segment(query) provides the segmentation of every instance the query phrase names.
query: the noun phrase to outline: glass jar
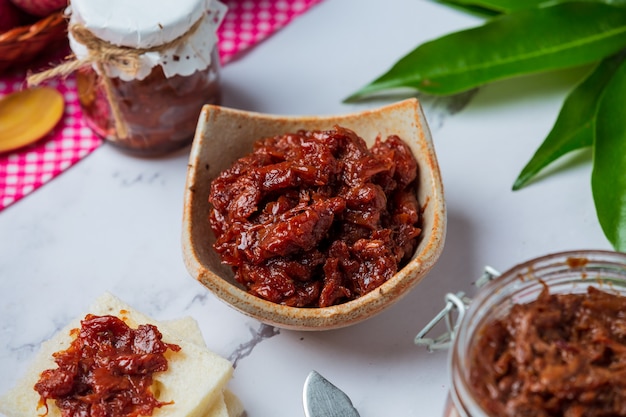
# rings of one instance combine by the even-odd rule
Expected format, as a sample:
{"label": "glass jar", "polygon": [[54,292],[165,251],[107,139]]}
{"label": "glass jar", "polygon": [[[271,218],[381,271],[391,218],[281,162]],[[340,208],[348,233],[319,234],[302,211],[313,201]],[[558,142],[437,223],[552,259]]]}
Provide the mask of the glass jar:
{"label": "glass jar", "polygon": [[[473,388],[470,375],[473,364],[472,356],[487,325],[506,316],[515,304],[526,304],[536,300],[545,288],[552,294],[585,294],[590,286],[609,293],[626,296],[626,254],[606,251],[572,251],[553,254],[531,260],[513,268],[484,285],[473,300],[465,300],[466,312],[462,307],[457,324],[452,327],[452,342],[450,356],[451,385],[449,398],[444,413],[444,417],[485,417],[490,416],[481,405],[478,397],[477,390]],[[567,346],[559,346],[559,349],[567,349]]]}
{"label": "glass jar", "polygon": [[86,124],[98,135],[117,148],[137,156],[157,156],[183,148],[192,142],[201,109],[204,104],[221,104],[221,91],[219,77],[220,70],[216,31],[226,10],[220,2],[212,0],[183,0],[172,3],[168,0],[134,0],[132,4],[123,3],[127,0],[108,0],[104,3],[90,0],[72,0],[70,8],[69,38],[72,49],[78,60],[87,60],[92,64],[83,66],[76,73],[78,96]]}

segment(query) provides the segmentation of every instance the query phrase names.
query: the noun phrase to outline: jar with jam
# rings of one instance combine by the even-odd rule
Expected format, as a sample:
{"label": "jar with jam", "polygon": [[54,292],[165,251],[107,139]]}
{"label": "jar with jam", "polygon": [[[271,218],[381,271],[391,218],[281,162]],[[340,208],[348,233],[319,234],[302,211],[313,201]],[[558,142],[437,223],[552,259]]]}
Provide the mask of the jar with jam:
{"label": "jar with jam", "polygon": [[[492,280],[482,287],[473,301],[460,294],[448,294],[446,308],[416,337],[416,343],[435,347],[450,347],[451,388],[444,417],[495,417],[518,416],[567,417],[574,416],[585,417],[626,415],[626,278],[626,254],[606,251],[575,251],[558,253],[534,259],[513,268],[501,275],[491,274]],[[451,331],[436,340],[424,337],[437,321],[445,317]]]}
{"label": "jar with jam", "polygon": [[85,63],[76,72],[78,96],[86,124],[98,135],[117,148],[139,156],[155,156],[171,152],[187,146],[192,141],[203,104],[220,104],[219,62],[216,31],[227,8],[217,0],[181,0],[174,2],[167,0],[110,0],[104,1],[72,0],[70,7],[69,38],[71,48],[79,63]]}

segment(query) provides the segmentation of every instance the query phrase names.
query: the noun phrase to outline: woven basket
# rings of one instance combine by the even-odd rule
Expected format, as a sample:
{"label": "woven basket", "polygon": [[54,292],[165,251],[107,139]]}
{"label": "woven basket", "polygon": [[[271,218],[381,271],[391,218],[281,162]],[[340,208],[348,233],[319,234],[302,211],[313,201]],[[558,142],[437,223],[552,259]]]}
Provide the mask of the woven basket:
{"label": "woven basket", "polygon": [[0,74],[9,69],[24,66],[40,55],[50,45],[65,41],[67,38],[67,21],[62,12],[57,12],[41,19],[30,25],[17,27],[0,34]]}

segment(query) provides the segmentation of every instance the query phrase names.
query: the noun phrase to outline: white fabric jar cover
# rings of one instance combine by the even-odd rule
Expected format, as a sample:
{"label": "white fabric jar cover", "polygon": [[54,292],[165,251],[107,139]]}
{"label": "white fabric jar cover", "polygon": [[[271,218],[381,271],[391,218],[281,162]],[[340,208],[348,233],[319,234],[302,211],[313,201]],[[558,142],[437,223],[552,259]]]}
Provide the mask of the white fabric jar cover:
{"label": "white fabric jar cover", "polygon": [[[143,53],[140,57],[140,63],[136,72],[128,73],[113,65],[104,65],[108,77],[117,77],[125,81],[140,80],[149,75],[153,67],[160,65],[168,78],[175,75],[188,76],[211,65],[211,54],[218,41],[216,32],[226,12],[226,6],[216,0],[178,0],[174,2],[170,0],[72,0],[67,12],[71,15],[69,25],[80,24],[98,38],[116,46],[138,49],[156,48],[184,36],[194,27],[194,32],[176,46],[160,51],[151,51]],[[69,38],[70,46],[78,60],[85,59],[89,53],[88,49],[74,38],[70,29]]]}

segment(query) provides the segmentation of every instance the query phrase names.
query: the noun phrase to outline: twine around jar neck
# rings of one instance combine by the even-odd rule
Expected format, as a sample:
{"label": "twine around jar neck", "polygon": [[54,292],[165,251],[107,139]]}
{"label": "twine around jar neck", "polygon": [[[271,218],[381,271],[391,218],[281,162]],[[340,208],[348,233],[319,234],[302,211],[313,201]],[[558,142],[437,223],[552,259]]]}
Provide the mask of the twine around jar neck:
{"label": "twine around jar neck", "polygon": [[115,45],[98,37],[81,24],[77,23],[71,25],[68,29],[73,38],[87,49],[87,55],[83,58],[78,59],[75,55],[67,61],[50,69],[36,74],[32,74],[27,77],[27,86],[36,86],[49,79],[61,76],[66,76],[87,65],[94,65],[101,76],[105,93],[110,106],[115,125],[117,136],[122,139],[127,138],[129,133],[126,124],[123,119],[119,105],[114,94],[114,87],[112,82],[105,72],[105,65],[112,66],[131,76],[135,76],[141,67],[141,55],[150,52],[156,52],[161,53],[185,43],[198,29],[201,25],[205,15],[204,15],[194,23],[187,32],[171,41],[149,48],[137,48]]}

